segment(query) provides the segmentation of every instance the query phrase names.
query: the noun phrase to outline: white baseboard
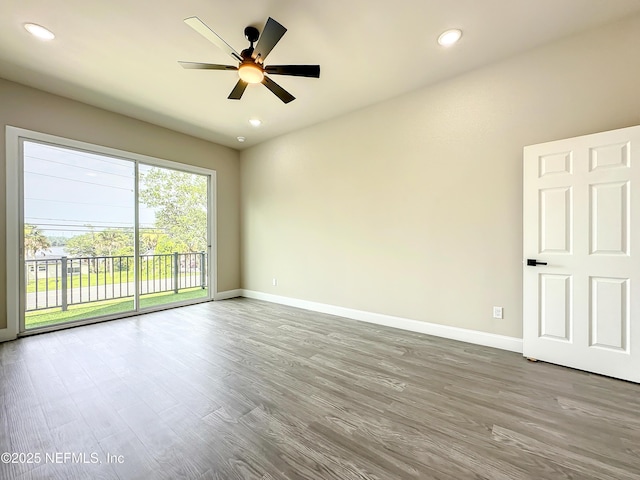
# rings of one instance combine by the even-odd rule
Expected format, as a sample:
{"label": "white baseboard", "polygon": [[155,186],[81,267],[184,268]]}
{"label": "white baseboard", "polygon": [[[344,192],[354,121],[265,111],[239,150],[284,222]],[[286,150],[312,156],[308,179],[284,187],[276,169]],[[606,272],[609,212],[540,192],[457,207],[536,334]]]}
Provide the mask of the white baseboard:
{"label": "white baseboard", "polygon": [[10,341],[11,340],[15,340],[17,337],[17,333],[10,328],[6,328],[4,329],[0,329],[0,342]]}
{"label": "white baseboard", "polygon": [[243,296],[243,291],[240,289],[233,289],[235,290],[230,290],[221,292],[217,292],[214,297],[214,300],[224,300]]}
{"label": "white baseboard", "polygon": [[522,339],[518,338],[426,322],[364,311],[314,302],[249,290],[241,290],[243,297],[251,298],[333,315],[385,326],[461,341],[469,343],[491,347],[518,353],[522,353]]}

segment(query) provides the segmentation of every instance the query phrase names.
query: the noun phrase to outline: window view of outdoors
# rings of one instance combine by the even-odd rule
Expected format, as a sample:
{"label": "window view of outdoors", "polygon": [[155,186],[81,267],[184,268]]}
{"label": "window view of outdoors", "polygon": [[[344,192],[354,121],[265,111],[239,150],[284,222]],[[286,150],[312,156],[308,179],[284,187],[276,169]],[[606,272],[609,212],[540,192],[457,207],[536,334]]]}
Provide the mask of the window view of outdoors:
{"label": "window view of outdoors", "polygon": [[145,165],[139,165],[139,191],[140,225],[139,229],[140,269],[140,308],[207,296],[207,198],[208,182],[205,176]]}
{"label": "window view of outdoors", "polygon": [[[140,308],[207,297],[207,177],[139,164],[139,256],[137,263],[134,254],[135,191],[135,163],[126,160],[32,142],[24,142],[24,267],[25,325],[27,329],[131,311],[135,309],[134,299],[139,290]],[[138,289],[135,283],[136,264],[138,268]]]}

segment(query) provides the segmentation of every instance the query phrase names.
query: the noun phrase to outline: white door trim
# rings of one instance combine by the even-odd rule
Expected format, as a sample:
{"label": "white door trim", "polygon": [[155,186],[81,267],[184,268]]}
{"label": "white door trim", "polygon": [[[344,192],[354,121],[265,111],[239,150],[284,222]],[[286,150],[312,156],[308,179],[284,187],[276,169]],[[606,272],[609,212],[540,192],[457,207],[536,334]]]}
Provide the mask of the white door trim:
{"label": "white door trim", "polygon": [[19,282],[15,280],[19,278],[21,251],[19,244],[20,237],[19,232],[20,215],[19,206],[19,193],[20,176],[19,172],[20,144],[18,137],[21,130],[7,125],[5,138],[6,144],[6,302],[7,329],[0,330],[0,341],[16,339],[19,328]]}

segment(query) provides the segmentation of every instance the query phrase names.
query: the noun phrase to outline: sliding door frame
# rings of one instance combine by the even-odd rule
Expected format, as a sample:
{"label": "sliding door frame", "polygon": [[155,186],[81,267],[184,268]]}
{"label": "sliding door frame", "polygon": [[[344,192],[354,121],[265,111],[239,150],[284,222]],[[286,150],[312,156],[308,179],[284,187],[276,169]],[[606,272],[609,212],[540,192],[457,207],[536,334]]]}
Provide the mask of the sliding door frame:
{"label": "sliding door frame", "polygon": [[[217,292],[217,232],[216,171],[209,169],[157,158],[29,130],[7,126],[6,131],[6,250],[7,322],[6,339],[81,325],[95,323],[214,300]],[[135,283],[134,310],[121,313],[26,330],[25,325],[25,309],[22,288],[24,284],[24,237],[23,160],[23,144],[25,140],[68,149],[102,155],[133,162],[135,170],[135,223],[134,227]],[[172,303],[141,309],[139,305],[140,292],[138,265],[139,259],[139,168],[140,164],[207,176],[207,256],[208,260],[207,281],[209,286],[207,297],[181,302]]]}

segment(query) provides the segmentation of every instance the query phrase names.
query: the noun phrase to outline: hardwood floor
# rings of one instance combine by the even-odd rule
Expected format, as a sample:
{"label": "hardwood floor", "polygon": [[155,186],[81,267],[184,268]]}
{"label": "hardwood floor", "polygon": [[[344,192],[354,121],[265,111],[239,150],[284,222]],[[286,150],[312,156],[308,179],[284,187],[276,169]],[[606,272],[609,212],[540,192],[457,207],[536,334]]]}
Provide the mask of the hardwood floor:
{"label": "hardwood floor", "polygon": [[117,479],[359,479],[501,479],[640,479],[640,386],[547,364],[528,362],[518,354],[386,328],[253,300],[236,299],[199,305],[31,337],[0,345],[0,452],[41,455],[30,463],[0,463],[0,478]]}

